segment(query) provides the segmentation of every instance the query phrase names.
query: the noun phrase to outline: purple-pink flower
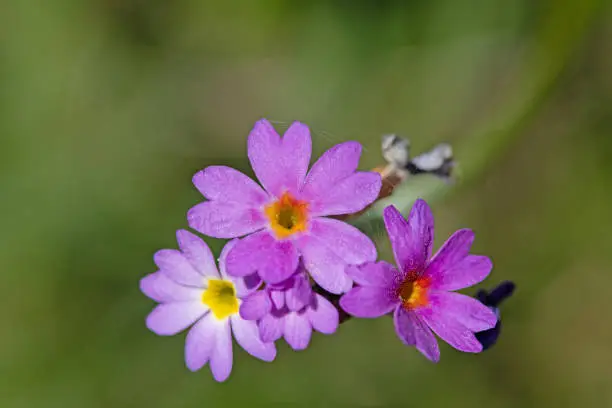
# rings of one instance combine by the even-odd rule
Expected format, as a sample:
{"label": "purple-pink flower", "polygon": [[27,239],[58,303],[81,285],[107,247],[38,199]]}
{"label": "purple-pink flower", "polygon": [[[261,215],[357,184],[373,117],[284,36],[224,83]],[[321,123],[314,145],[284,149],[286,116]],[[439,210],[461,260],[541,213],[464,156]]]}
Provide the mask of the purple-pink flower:
{"label": "purple-pink flower", "polygon": [[263,119],[256,123],[248,138],[248,156],[252,167],[262,187],[241,172],[225,166],[210,166],[199,172],[193,178],[194,184],[207,200],[188,210],[188,226],[206,235],[218,238],[243,237],[229,253],[226,261],[228,274],[239,277],[247,276],[255,272],[268,284],[276,284],[288,279],[297,269],[300,258],[313,279],[324,289],[332,293],[344,293],[352,287],[352,281],[345,272],[346,266],[375,261],[376,249],[371,240],[356,228],[338,220],[325,217],[358,212],[377,199],[381,186],[381,176],[376,172],[356,172],[362,146],[356,142],[346,142],[333,147],[322,155],[308,171],[311,154],[311,139],[308,126],[295,121],[281,138],[267,120]]}
{"label": "purple-pink flower", "polygon": [[339,326],[339,312],[327,299],[313,291],[305,271],[300,265],[298,271],[284,282],[274,285],[269,285],[263,290],[257,292],[245,299],[240,308],[240,314],[245,319],[258,321],[262,342],[273,342],[283,337],[294,350],[304,350],[309,344],[313,329],[325,334],[333,334]]}
{"label": "purple-pink flower", "polygon": [[483,350],[474,333],[493,328],[497,320],[495,313],[475,299],[461,294],[450,292],[478,284],[491,272],[492,264],[488,257],[468,254],[474,238],[473,231],[466,229],[458,230],[447,240],[435,255],[431,257],[434,225],[432,212],[424,200],[417,200],[413,207],[407,220],[391,205],[384,210],[384,220],[395,257],[397,269],[385,262],[370,263],[357,267],[348,267],[347,272],[359,286],[352,289],[340,299],[340,306],[348,313],[357,317],[374,318],[394,311],[395,332],[406,345],[414,346],[430,360],[437,362],[440,354],[437,341],[432,331],[453,347],[461,351],[477,353]]}
{"label": "purple-pink flower", "polygon": [[185,230],[178,230],[177,235],[180,250],[163,249],[157,252],[154,257],[159,270],[143,278],[140,283],[140,288],[145,295],[160,303],[148,316],[146,322],[149,329],[159,335],[174,335],[192,326],[186,338],[185,351],[186,366],[193,371],[200,369],[209,362],[213,376],[218,381],[225,381],[230,375],[233,363],[232,340],[232,333],[238,344],[251,355],[265,361],[273,361],[276,355],[275,344],[261,341],[258,328],[255,322],[243,319],[238,313],[241,301],[260,286],[261,282],[257,277],[237,278],[228,276],[225,269],[225,263],[228,251],[236,244],[236,240],[228,242],[221,253],[218,271],[210,248],[199,238]]}

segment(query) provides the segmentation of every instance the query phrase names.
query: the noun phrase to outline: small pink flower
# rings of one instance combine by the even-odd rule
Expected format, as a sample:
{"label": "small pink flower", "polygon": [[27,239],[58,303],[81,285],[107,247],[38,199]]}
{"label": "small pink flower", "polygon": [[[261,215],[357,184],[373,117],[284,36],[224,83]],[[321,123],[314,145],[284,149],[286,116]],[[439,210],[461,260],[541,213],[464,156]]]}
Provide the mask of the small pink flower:
{"label": "small pink flower", "polygon": [[354,213],[363,209],[376,199],[381,187],[381,176],[376,172],[356,172],[362,146],[356,142],[345,142],[333,147],[322,155],[308,172],[311,155],[311,139],[308,126],[295,121],[281,138],[267,120],[263,119],[256,123],[248,138],[248,156],[252,167],[263,188],[241,172],[225,166],[210,166],[199,172],[193,178],[194,185],[208,200],[190,209],[187,216],[190,227],[206,235],[218,238],[230,238],[243,237],[230,252],[227,259],[228,274],[239,278],[257,272],[266,283],[273,284],[284,281],[296,271],[300,257],[311,276],[321,287],[332,293],[344,293],[352,287],[352,281],[345,272],[347,266],[376,260],[376,248],[367,236],[349,224],[326,217]]}
{"label": "small pink flower", "polygon": [[359,286],[352,289],[340,299],[340,306],[348,313],[356,317],[375,318],[394,311],[394,323],[397,335],[406,345],[414,346],[431,361],[438,362],[440,354],[437,341],[432,332],[460,351],[478,353],[484,348],[473,333],[494,328],[497,321],[495,313],[477,300],[465,295],[451,292],[471,286],[484,280],[493,268],[489,257],[468,254],[474,238],[473,231],[465,229],[455,232],[432,258],[431,256],[433,241],[433,216],[425,200],[416,200],[407,221],[393,205],[384,209],[384,220],[396,261],[397,269],[385,262],[370,263],[357,267],[348,267],[347,272]]}

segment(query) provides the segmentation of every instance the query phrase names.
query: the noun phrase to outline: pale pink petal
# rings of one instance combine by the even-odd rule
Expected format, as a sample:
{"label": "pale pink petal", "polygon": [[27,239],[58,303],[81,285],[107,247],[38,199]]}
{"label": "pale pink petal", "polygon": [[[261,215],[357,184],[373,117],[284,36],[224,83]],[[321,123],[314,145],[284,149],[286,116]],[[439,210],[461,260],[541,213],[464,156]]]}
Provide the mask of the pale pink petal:
{"label": "pale pink petal", "polygon": [[210,359],[210,366],[214,379],[219,382],[225,381],[229,376],[232,370],[233,360],[232,342],[230,324],[229,318],[222,321],[217,321],[215,345],[212,351]]}
{"label": "pale pink petal", "polygon": [[429,207],[424,200],[418,199],[414,204],[407,221],[394,206],[389,206],[384,209],[383,216],[385,224],[387,230],[398,268],[405,273],[417,272],[419,273],[423,272],[426,262],[430,255],[433,242],[433,216]]}
{"label": "pale pink petal", "polygon": [[339,305],[348,313],[356,317],[365,318],[376,318],[391,312],[400,302],[399,297],[387,288],[381,287],[358,286],[353,288],[347,293],[340,298]]}
{"label": "pale pink petal", "polygon": [[274,284],[282,281],[290,277],[297,269],[299,256],[296,249],[291,241],[278,241],[266,231],[261,231],[245,238],[239,241],[228,253],[225,263],[228,275],[239,277],[248,276],[255,272],[267,283]]}
{"label": "pale pink petal", "polygon": [[140,288],[143,293],[150,298],[160,303],[165,303],[200,299],[202,295],[202,289],[180,285],[167,277],[163,272],[156,272],[143,277],[140,282]]}
{"label": "pale pink petal", "polygon": [[433,307],[422,307],[414,310],[418,317],[426,324],[443,340],[453,347],[460,351],[477,353],[482,351],[482,345],[476,338],[473,333],[452,315],[446,314],[447,310]]}
{"label": "pale pink petal", "polygon": [[226,263],[227,257],[230,251],[239,241],[239,238],[234,240],[228,241],[223,248],[219,257],[219,270],[222,278],[231,281],[235,286],[237,297],[242,298],[257,290],[261,285],[261,278],[255,273],[242,277],[236,277],[232,276],[227,273]]}
{"label": "pale pink petal", "polygon": [[196,287],[205,287],[205,278],[198,272],[197,272],[189,261],[180,251],[171,249],[164,249],[154,253],[154,262],[159,268],[161,272],[165,274],[168,278],[179,284]]}
{"label": "pale pink petal", "polygon": [[264,228],[267,222],[261,209],[248,208],[237,204],[217,201],[208,201],[196,205],[189,210],[187,214],[188,223],[191,228],[205,235],[216,238],[231,238],[240,237],[246,235]]}
{"label": "pale pink petal", "polygon": [[395,287],[400,283],[402,276],[392,265],[384,261],[377,262],[369,262],[359,266],[351,266],[347,267],[346,272],[357,284],[364,286],[389,287]]}
{"label": "pale pink petal", "polygon": [[314,236],[323,244],[330,248],[341,258],[348,264],[361,264],[367,262],[372,262],[376,260],[377,254],[376,247],[369,237],[353,226],[339,220],[323,218],[318,218],[311,221],[311,226],[310,235]]}
{"label": "pale pink petal", "polygon": [[200,300],[194,301],[179,302],[160,304],[147,316],[146,323],[147,327],[156,334],[165,336],[170,335],[174,335],[184,330],[193,324],[197,320],[207,313],[209,309]]}
{"label": "pale pink petal", "polygon": [[270,291],[270,297],[273,304],[276,309],[281,309],[284,307],[285,303],[285,291],[283,290],[274,290]]}
{"label": "pale pink petal", "polygon": [[209,200],[216,200],[225,203],[233,203],[252,208],[259,207],[264,204],[269,200],[269,196],[256,182],[237,170],[226,166],[210,166],[196,173],[193,178],[193,183],[203,196]]}
{"label": "pale pink petal", "polygon": [[328,190],[317,196],[308,195],[308,199],[310,203],[310,214],[313,216],[326,216],[357,213],[362,210],[377,199],[382,185],[381,175],[376,172],[357,172],[339,181]]}
{"label": "pale pink petal", "polygon": [[348,276],[345,271],[347,265],[345,261],[334,252],[331,248],[312,236],[302,236],[296,242],[302,255],[304,266],[316,283],[325,290],[331,293],[338,294],[348,291],[352,286],[352,281]]}
{"label": "pale pink petal", "polygon": [[286,291],[285,296],[287,308],[291,311],[299,311],[309,303],[313,297],[313,293],[311,285],[306,276],[302,275],[295,277],[295,281],[294,286]]}
{"label": "pale pink petal", "polygon": [[282,336],[284,329],[284,317],[275,316],[271,314],[267,314],[260,320],[258,324],[260,333],[261,340],[264,342],[273,342],[277,340]]}
{"label": "pale pink petal", "polygon": [[286,132],[282,140],[278,135],[270,123],[264,119],[256,123],[248,138],[248,154],[251,165],[258,179],[269,193],[278,197],[286,190],[296,194],[303,181],[309,164],[311,151],[311,140],[309,131],[306,125],[295,121]]}
{"label": "pale pink petal", "polygon": [[196,271],[205,276],[213,278],[218,278],[219,276],[214,257],[208,245],[200,238],[188,231],[184,230],[178,230],[176,234],[178,243],[181,250],[186,259],[188,260]]}
{"label": "pale pink petal", "polygon": [[185,350],[185,361],[189,370],[196,371],[202,368],[208,361],[214,348],[216,340],[216,330],[218,326],[216,319],[212,313],[209,313],[202,318],[191,328],[186,337]]}
{"label": "pale pink petal", "polygon": [[312,328],[306,315],[295,313],[297,312],[290,312],[284,319],[284,338],[293,350],[302,350],[308,347],[312,332]]}
{"label": "pale pink petal", "polygon": [[351,175],[356,171],[361,153],[361,146],[358,142],[352,141],[348,141],[337,145],[326,151],[313,165],[305,180],[302,192],[304,198],[314,198],[323,196],[329,192],[333,186],[343,179]]}
{"label": "pale pink petal", "polygon": [[254,293],[244,298],[240,306],[240,316],[246,320],[259,320],[269,313],[272,307],[269,295],[265,289]]}
{"label": "pale pink petal", "polygon": [[459,293],[430,291],[429,296],[430,307],[437,310],[439,314],[442,314],[448,318],[452,318],[464,326],[471,331],[476,332],[487,330],[493,328],[497,322],[497,316],[491,309],[475,299]]}
{"label": "pale pink petal", "polygon": [[253,356],[267,362],[273,361],[276,356],[276,348],[273,342],[266,343],[262,342],[257,324],[253,321],[244,320],[238,315],[234,315],[230,317],[233,334],[238,344],[246,351]]}
{"label": "pale pink petal", "polygon": [[329,301],[319,294],[315,294],[314,301],[312,305],[306,311],[309,321],[313,328],[319,332],[326,334],[332,334],[337,330],[339,323],[339,314],[337,309]]}
{"label": "pale pink petal", "polygon": [[414,346],[427,358],[433,362],[438,362],[440,357],[440,352],[437,340],[427,325],[422,322],[415,313],[404,310],[402,307],[397,307],[394,313],[394,324],[397,335],[403,343],[409,346]]}

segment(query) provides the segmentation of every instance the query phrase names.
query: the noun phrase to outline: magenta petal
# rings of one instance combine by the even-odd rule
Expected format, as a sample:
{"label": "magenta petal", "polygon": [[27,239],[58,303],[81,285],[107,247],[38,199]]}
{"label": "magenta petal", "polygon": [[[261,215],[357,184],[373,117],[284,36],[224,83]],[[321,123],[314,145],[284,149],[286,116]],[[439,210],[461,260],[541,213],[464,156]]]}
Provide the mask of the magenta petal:
{"label": "magenta petal", "polygon": [[382,287],[377,287],[359,286],[352,289],[346,294],[341,297],[339,304],[346,312],[354,316],[362,318],[376,318],[391,312],[400,302],[399,298],[388,288]]}
{"label": "magenta petal", "polygon": [[233,360],[232,342],[230,324],[229,318],[227,320],[217,323],[215,345],[211,354],[210,363],[211,371],[215,380],[219,382],[225,381],[229,376],[232,370]]}
{"label": "magenta petal", "polygon": [[185,361],[189,370],[196,371],[202,368],[208,361],[215,345],[216,339],[216,332],[217,324],[212,313],[209,313],[201,319],[191,328],[186,337],[185,350]]}
{"label": "magenta petal", "polygon": [[358,172],[343,179],[337,183],[327,191],[318,196],[309,195],[307,199],[311,202],[310,207],[310,212],[312,216],[323,216],[347,214],[351,214],[362,210],[370,204],[375,201],[379,194],[382,184],[381,174],[374,172]]}
{"label": "magenta petal", "polygon": [[326,334],[332,334],[337,330],[339,323],[339,314],[337,309],[326,299],[319,294],[315,294],[315,299],[312,305],[307,309],[306,313],[313,328],[319,332]]}
{"label": "magenta petal", "polygon": [[168,278],[179,284],[196,287],[205,287],[205,278],[198,272],[194,269],[192,265],[180,251],[171,249],[164,249],[154,253],[154,262],[159,268],[161,272],[165,274]]}
{"label": "magenta petal", "polygon": [[453,318],[472,332],[478,332],[494,328],[497,322],[497,318],[495,314],[491,309],[475,299],[465,295],[457,293],[431,291],[429,297],[430,307],[436,309],[440,315],[441,313],[448,318]]}
{"label": "magenta petal", "polygon": [[477,353],[482,351],[482,346],[471,331],[459,321],[453,313],[447,314],[448,310],[444,308],[429,307],[425,307],[414,310],[418,317],[426,324],[442,339],[450,345],[460,351]]}
{"label": "magenta petal", "polygon": [[261,285],[261,278],[255,273],[242,277],[235,277],[228,274],[226,264],[227,257],[232,248],[239,242],[239,238],[234,240],[228,241],[223,248],[219,257],[219,270],[222,278],[232,281],[235,287],[236,293],[238,298],[242,298],[257,290]]}
{"label": "magenta petal", "polygon": [[402,277],[398,271],[390,264],[384,261],[378,262],[370,262],[357,266],[350,266],[346,268],[346,274],[358,284],[364,286],[389,287],[393,287],[399,284]]}
{"label": "magenta petal", "polygon": [[291,312],[285,317],[284,328],[284,338],[293,350],[302,350],[308,347],[312,332],[312,328],[307,317],[307,316],[299,314],[295,312]]}
{"label": "magenta petal", "polygon": [[165,336],[174,335],[184,330],[193,324],[197,320],[207,313],[208,309],[201,301],[197,300],[198,301],[180,302],[160,304],[147,316],[146,323],[148,329],[157,334]]}
{"label": "magenta petal", "polygon": [[376,260],[377,254],[376,247],[370,238],[355,227],[339,220],[324,218],[318,218],[311,221],[311,226],[310,235],[314,236],[324,245],[333,249],[334,252],[348,264],[361,264],[367,262],[372,262]]}
{"label": "magenta petal", "polygon": [[351,175],[356,171],[361,153],[361,146],[358,142],[351,141],[339,144],[326,151],[313,165],[305,180],[302,191],[304,198],[312,198],[321,197],[328,193],[337,182]]}
{"label": "magenta petal", "polygon": [[193,183],[203,196],[209,200],[215,200],[227,203],[229,202],[238,204],[245,207],[257,207],[262,205],[269,200],[269,196],[264,191],[257,183],[242,173],[232,168],[224,166],[210,166],[195,174],[193,178]]}
{"label": "magenta petal", "polygon": [[276,317],[271,314],[267,314],[260,320],[258,324],[260,333],[261,340],[264,342],[273,342],[277,340],[282,336],[284,329],[284,317]]}
{"label": "magenta petal", "polygon": [[298,311],[305,307],[311,301],[313,292],[312,293],[312,288],[308,280],[305,276],[301,275],[295,277],[295,281],[294,286],[286,291],[285,296],[287,308],[291,311]]}
{"label": "magenta petal", "polygon": [[176,234],[179,246],[184,256],[189,262],[195,270],[204,276],[215,278],[218,278],[219,276],[214,257],[208,245],[200,238],[188,231],[184,230],[178,230]]}
{"label": "magenta petal", "polygon": [[261,360],[269,362],[274,360],[276,356],[276,348],[274,343],[266,343],[262,342],[257,324],[253,321],[244,320],[237,315],[230,316],[233,334],[238,344],[246,351],[253,356]]}
{"label": "magenta petal", "polygon": [[238,204],[225,202],[213,201],[208,201],[199,204],[193,207],[188,211],[187,216],[188,223],[191,228],[205,235],[216,238],[231,238],[240,237],[262,229],[266,224],[266,220],[261,209],[249,208]]}
{"label": "magenta petal", "polygon": [[225,262],[228,275],[241,277],[257,272],[264,281],[271,284],[280,282],[291,276],[297,269],[299,257],[296,249],[291,241],[278,241],[266,231],[258,232],[239,241],[230,251]]}
{"label": "magenta petal", "polygon": [[387,230],[398,268],[405,273],[417,271],[422,272],[426,262],[430,255],[433,242],[433,218],[430,208],[424,200],[418,199],[414,204],[407,221],[394,206],[389,206],[384,209],[383,216],[385,224]]}
{"label": "magenta petal", "polygon": [[165,303],[182,301],[195,300],[199,299],[202,293],[202,289],[180,285],[170,279],[162,272],[157,272],[148,275],[141,279],[140,284],[140,288],[143,293],[150,298],[160,303]]}
{"label": "magenta petal", "polygon": [[346,262],[335,253],[331,248],[312,236],[303,236],[298,239],[297,243],[303,258],[304,266],[316,283],[328,292],[335,294],[340,294],[349,290],[352,286],[352,281],[345,272],[346,266]]}
{"label": "magenta petal", "polygon": [[272,304],[266,290],[260,290],[244,298],[239,310],[242,318],[246,320],[258,320],[262,318],[271,311]]}
{"label": "magenta petal", "polygon": [[440,352],[437,340],[429,328],[418,317],[415,313],[404,310],[402,307],[397,307],[394,313],[394,324],[397,335],[403,343],[409,346],[415,346],[425,357],[434,362],[438,362],[440,357]]}
{"label": "magenta petal", "polygon": [[434,276],[431,281],[431,288],[440,290],[451,291],[458,290],[472,286],[482,281],[488,276],[492,269],[493,265],[491,261],[488,257],[479,255],[468,255],[462,260],[446,267],[438,268],[432,273],[429,268],[426,270],[429,275],[431,272]]}

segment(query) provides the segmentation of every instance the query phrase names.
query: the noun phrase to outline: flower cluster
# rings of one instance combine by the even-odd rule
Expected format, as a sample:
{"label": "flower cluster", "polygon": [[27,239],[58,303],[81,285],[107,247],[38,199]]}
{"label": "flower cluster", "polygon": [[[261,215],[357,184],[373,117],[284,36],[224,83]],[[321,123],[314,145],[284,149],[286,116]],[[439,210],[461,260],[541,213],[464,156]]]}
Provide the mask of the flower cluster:
{"label": "flower cluster", "polygon": [[492,264],[488,257],[468,254],[475,235],[469,230],[456,231],[433,257],[433,216],[425,201],[418,199],[406,220],[392,205],[384,210],[384,221],[395,257],[395,266],[377,259],[376,247],[369,237],[340,218],[364,210],[379,197],[382,182],[380,173],[357,171],[362,148],[358,142],[342,142],[326,152],[309,168],[311,156],[311,139],[308,127],[298,122],[293,123],[281,138],[267,120],[259,120],[247,138],[248,157],[259,184],[237,170],[223,166],[210,166],[195,174],[192,182],[207,200],[190,209],[187,214],[188,227],[206,236],[230,239],[222,250],[217,266],[210,250],[202,239],[184,229],[177,232],[178,250],[162,249],[153,256],[159,271],[142,278],[140,285],[142,292],[159,303],[147,318],[147,327],[158,335],[173,335],[190,328],[186,338],[185,357],[187,367],[195,372],[208,363],[216,381],[226,381],[232,369],[232,334],[238,344],[250,354],[264,361],[273,361],[276,356],[275,342],[282,337],[295,350],[307,349],[313,330],[330,335],[338,329],[340,312],[362,318],[373,318],[392,313],[396,332],[402,342],[417,349],[430,360],[438,361],[440,354],[435,334],[458,350],[476,353],[484,349],[476,334],[495,329],[498,319],[490,304],[453,292],[480,282],[491,272]]}

